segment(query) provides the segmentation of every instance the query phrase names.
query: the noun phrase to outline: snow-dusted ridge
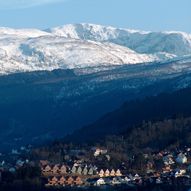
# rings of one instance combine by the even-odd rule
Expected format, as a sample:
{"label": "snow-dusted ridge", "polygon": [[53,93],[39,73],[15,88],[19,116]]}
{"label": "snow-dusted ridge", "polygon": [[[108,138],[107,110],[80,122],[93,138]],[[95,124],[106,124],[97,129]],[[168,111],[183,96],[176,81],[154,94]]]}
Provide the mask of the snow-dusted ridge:
{"label": "snow-dusted ridge", "polygon": [[191,35],[183,32],[150,32],[117,28],[91,24],[72,24],[45,30],[31,29],[20,29],[0,28],[0,74],[7,74],[16,72],[20,72],[40,70],[51,70],[61,68],[81,68],[98,66],[132,64],[145,63],[157,61],[162,61],[191,54]]}
{"label": "snow-dusted ridge", "polygon": [[53,34],[65,37],[68,37],[78,39],[93,40],[102,42],[105,41],[115,43],[132,49],[140,53],[156,53],[160,52],[172,54],[179,56],[191,54],[191,35],[184,32],[175,31],[155,32],[146,31],[134,30],[119,28],[110,27],[98,25],[90,24],[83,23],[83,24],[73,24],[66,25],[62,27],[58,27],[47,30]]}

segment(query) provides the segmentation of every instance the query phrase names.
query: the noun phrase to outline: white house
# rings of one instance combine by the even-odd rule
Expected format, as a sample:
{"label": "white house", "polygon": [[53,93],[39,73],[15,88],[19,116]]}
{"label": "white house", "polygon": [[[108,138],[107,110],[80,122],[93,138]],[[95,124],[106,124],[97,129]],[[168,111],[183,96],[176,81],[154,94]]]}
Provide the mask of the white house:
{"label": "white house", "polygon": [[104,185],[105,185],[105,182],[103,178],[101,178],[97,180],[96,183],[97,186]]}
{"label": "white house", "polygon": [[137,174],[136,174],[133,179],[136,180],[140,180],[142,178]]}
{"label": "white house", "polygon": [[95,158],[96,157],[100,155],[103,155],[107,154],[107,150],[105,149],[96,148],[96,149],[94,153]]}
{"label": "white house", "polygon": [[186,172],[186,170],[182,169],[177,169],[175,173],[175,177],[179,177],[184,175]]}
{"label": "white house", "polygon": [[124,180],[127,184],[128,183],[132,180],[130,178],[126,176]]}
{"label": "white house", "polygon": [[76,166],[73,166],[71,172],[73,174],[74,174],[78,171],[77,170]]}
{"label": "white house", "polygon": [[182,153],[181,153],[177,156],[176,161],[178,163],[183,164],[187,163],[187,157]]}
{"label": "white house", "polygon": [[97,148],[96,149],[94,153],[95,158],[96,157],[100,155],[101,153],[101,149]]}
{"label": "white house", "polygon": [[118,184],[122,184],[121,183],[118,178],[114,177],[112,180],[112,184],[114,185]]}

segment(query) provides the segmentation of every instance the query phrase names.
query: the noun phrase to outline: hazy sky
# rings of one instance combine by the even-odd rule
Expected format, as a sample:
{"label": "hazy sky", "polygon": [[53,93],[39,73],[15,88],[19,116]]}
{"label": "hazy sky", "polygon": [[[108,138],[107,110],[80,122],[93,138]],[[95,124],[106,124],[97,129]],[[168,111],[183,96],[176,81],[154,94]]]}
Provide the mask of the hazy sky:
{"label": "hazy sky", "polygon": [[119,27],[138,29],[155,31],[168,30],[176,30],[190,32],[191,34],[191,0],[0,0],[0,26],[3,27],[26,28],[38,28],[45,29],[47,28],[70,23],[92,23],[108,25]]}

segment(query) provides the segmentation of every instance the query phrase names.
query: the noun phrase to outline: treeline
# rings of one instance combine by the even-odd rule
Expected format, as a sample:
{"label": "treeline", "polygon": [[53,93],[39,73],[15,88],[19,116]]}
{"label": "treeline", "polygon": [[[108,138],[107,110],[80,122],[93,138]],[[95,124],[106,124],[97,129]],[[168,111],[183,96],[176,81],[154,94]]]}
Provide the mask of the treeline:
{"label": "treeline", "polygon": [[191,117],[184,118],[182,117],[180,118],[171,119],[155,122],[146,122],[148,123],[143,122],[142,125],[137,126],[130,129],[129,130],[122,133],[120,135],[108,136],[107,137],[104,142],[105,142],[106,147],[112,150],[128,150],[128,151],[132,150],[132,152],[138,151],[142,151],[145,149],[149,149],[152,151],[158,151],[170,148],[182,147],[187,146],[191,144]]}
{"label": "treeline", "polygon": [[[182,117],[178,117],[174,119],[164,120],[156,122],[144,122],[140,125],[129,129],[118,135],[112,135],[108,136],[104,139],[96,143],[103,146],[108,150],[111,157],[110,166],[119,167],[123,163],[125,164],[124,168],[128,169],[128,172],[138,172],[143,175],[146,171],[148,162],[152,162],[154,165],[154,169],[161,170],[164,164],[161,160],[157,160],[153,158],[153,153],[159,153],[157,152],[168,150],[168,151],[185,148],[185,146],[191,146],[191,117],[184,118]],[[144,155],[146,153],[148,154],[148,158],[145,158]]]}

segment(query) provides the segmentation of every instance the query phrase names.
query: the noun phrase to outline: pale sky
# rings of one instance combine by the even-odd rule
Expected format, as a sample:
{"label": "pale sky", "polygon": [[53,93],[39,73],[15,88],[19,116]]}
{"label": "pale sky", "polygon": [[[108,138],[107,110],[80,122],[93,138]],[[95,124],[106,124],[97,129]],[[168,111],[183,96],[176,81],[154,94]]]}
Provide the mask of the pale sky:
{"label": "pale sky", "polygon": [[117,27],[145,30],[154,31],[174,30],[183,31],[191,33],[191,13],[190,9],[191,5],[191,0],[0,0],[0,27],[27,28],[37,28],[44,29],[71,23],[91,23],[107,25],[111,25]]}

